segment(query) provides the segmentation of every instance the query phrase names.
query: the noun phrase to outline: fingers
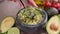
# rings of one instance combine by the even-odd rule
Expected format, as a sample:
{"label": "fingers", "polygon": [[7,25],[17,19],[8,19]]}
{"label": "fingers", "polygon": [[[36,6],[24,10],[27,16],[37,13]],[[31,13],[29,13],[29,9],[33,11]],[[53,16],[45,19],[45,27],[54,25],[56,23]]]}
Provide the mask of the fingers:
{"label": "fingers", "polygon": [[[27,2],[26,6],[30,7],[29,6],[39,7],[35,4],[34,0],[26,0]],[[19,5],[21,9],[24,8],[21,2],[20,1],[20,0],[11,0],[9,1],[14,1],[14,2],[18,1]]]}
{"label": "fingers", "polygon": [[31,5],[37,7],[38,7],[34,1],[35,0],[28,0],[30,4]]}
{"label": "fingers", "polygon": [[21,0],[17,0],[21,9],[24,8],[21,2],[19,1]]}

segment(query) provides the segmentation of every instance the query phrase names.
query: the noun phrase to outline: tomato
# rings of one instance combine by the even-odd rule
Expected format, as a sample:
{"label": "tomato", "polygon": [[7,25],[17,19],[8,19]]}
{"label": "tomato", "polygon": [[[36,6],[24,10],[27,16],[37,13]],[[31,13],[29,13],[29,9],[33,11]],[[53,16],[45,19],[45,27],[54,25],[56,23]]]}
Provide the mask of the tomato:
{"label": "tomato", "polygon": [[60,8],[60,3],[57,3],[57,7]]}
{"label": "tomato", "polygon": [[52,7],[58,8],[56,9],[60,8],[60,3],[54,3],[53,2]]}
{"label": "tomato", "polygon": [[46,7],[51,7],[51,3],[48,1],[46,1],[44,5]]}
{"label": "tomato", "polygon": [[54,2],[52,5],[52,7],[58,8],[57,7],[57,6]]}

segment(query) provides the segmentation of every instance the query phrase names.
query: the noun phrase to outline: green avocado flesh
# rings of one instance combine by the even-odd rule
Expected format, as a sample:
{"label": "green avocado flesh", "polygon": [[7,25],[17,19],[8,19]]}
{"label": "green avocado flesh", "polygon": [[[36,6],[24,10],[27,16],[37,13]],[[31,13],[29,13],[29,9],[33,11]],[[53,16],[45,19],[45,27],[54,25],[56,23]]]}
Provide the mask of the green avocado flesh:
{"label": "green avocado flesh", "polygon": [[58,34],[60,31],[60,23],[59,25],[60,22],[59,17],[55,15],[56,16],[51,17],[51,18],[48,22],[46,26],[46,31],[47,29],[48,34]]}
{"label": "green avocado flesh", "polygon": [[35,25],[39,23],[41,23],[41,22],[43,19],[43,14],[36,9],[32,7],[30,7],[26,9],[20,11],[19,16],[21,21],[26,24],[31,25]]}
{"label": "green avocado flesh", "polygon": [[14,27],[10,29],[9,29],[7,34],[20,34],[20,32],[18,28]]}
{"label": "green avocado flesh", "polygon": [[13,17],[9,16],[5,18],[4,18],[1,23],[1,25],[0,32],[3,33],[7,32],[8,30],[9,29],[14,25],[15,21],[15,19]]}
{"label": "green avocado flesh", "polygon": [[[60,20],[60,13],[58,16]],[[58,33],[60,34],[60,32]]]}

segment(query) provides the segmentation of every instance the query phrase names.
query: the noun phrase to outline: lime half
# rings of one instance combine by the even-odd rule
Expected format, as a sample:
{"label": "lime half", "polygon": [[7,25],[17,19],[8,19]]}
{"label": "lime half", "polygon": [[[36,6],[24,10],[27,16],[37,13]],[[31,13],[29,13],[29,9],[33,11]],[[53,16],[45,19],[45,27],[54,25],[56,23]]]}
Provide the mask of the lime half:
{"label": "lime half", "polygon": [[8,30],[8,34],[20,34],[20,32],[18,28],[14,27],[15,28],[12,28]]}

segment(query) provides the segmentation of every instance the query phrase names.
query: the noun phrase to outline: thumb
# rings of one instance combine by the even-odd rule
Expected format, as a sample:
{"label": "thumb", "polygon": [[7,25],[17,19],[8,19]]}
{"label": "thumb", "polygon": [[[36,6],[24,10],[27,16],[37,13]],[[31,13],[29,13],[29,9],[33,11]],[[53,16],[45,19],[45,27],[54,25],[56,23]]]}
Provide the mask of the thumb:
{"label": "thumb", "polygon": [[31,5],[37,7],[38,7],[34,1],[35,0],[28,0]]}
{"label": "thumb", "polygon": [[24,8],[21,2],[19,1],[21,0],[17,0],[21,9]]}

